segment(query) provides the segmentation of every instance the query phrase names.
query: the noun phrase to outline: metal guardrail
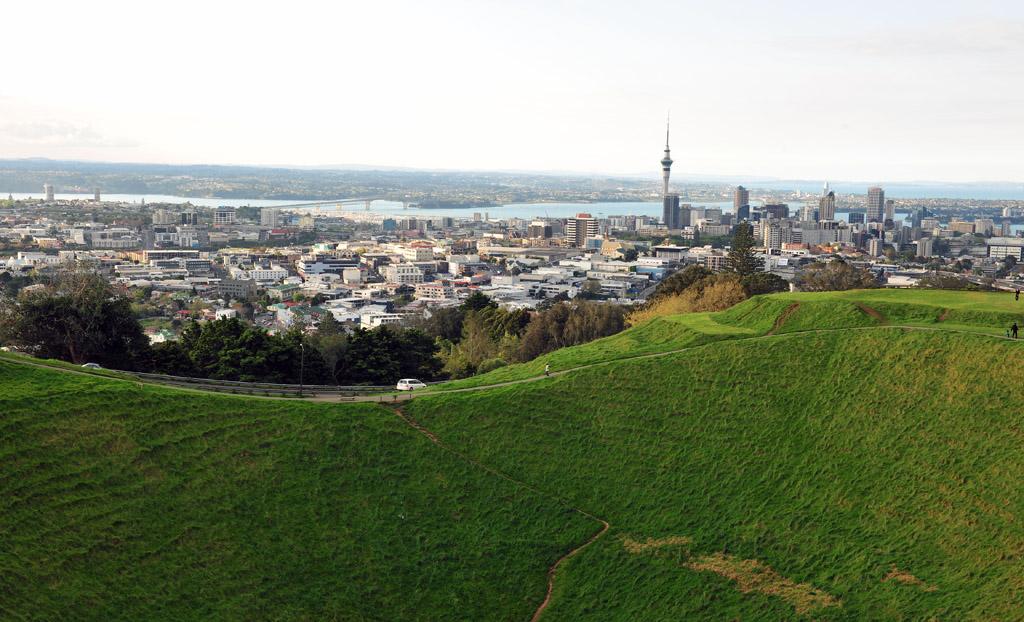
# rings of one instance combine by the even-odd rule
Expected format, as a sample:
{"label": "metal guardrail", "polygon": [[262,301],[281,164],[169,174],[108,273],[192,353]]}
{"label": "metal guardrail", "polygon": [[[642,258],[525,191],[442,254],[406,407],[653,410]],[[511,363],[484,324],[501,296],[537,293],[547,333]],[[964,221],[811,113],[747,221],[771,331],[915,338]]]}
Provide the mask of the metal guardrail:
{"label": "metal guardrail", "polygon": [[[353,386],[331,385],[322,385],[248,382],[187,377],[118,370],[110,370],[132,375],[137,377],[193,384],[213,384],[223,386],[233,386],[241,388],[287,391],[291,390],[296,391],[300,389],[311,392],[318,391],[351,392],[362,391],[366,392],[381,391],[392,391],[397,388],[393,385],[359,385]],[[451,381],[436,381],[424,383],[430,385],[443,384]]]}

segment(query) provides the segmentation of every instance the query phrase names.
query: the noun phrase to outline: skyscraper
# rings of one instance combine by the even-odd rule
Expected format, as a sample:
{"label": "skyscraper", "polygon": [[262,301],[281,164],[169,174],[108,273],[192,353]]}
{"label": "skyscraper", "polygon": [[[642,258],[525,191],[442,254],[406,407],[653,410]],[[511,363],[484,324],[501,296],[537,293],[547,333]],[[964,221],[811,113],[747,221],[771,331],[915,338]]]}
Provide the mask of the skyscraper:
{"label": "skyscraper", "polygon": [[895,203],[893,199],[889,199],[885,201],[885,221],[891,223],[894,221],[895,211]]}
{"label": "skyscraper", "polygon": [[567,219],[566,228],[566,241],[580,248],[585,247],[587,237],[594,237],[598,236],[600,232],[599,225],[599,219],[593,217],[588,213],[578,213],[576,217]]}
{"label": "skyscraper", "polygon": [[737,186],[734,193],[734,209],[738,214],[741,207],[745,206],[749,206],[749,192],[744,186]]}
{"label": "skyscraper", "polygon": [[95,187],[94,190],[94,201],[98,203],[101,199],[101,190],[99,187]]}
{"label": "skyscraper", "polygon": [[44,184],[44,189],[45,201],[50,202],[54,202],[54,189],[53,185],[49,184]]}
{"label": "skyscraper", "polygon": [[827,181],[824,185],[821,197],[819,201],[819,208],[818,213],[819,217],[819,221],[829,221],[834,220],[835,216],[836,199],[834,191],[832,191]]}
{"label": "skyscraper", "polygon": [[885,205],[884,190],[880,187],[870,187],[868,191],[866,207],[866,218],[867,222],[877,222],[881,221],[883,212]]}
{"label": "skyscraper", "polygon": [[662,221],[668,229],[681,229],[680,218],[680,199],[678,194],[665,194],[663,197],[663,214]]}
{"label": "skyscraper", "polygon": [[673,161],[670,156],[669,139],[669,125],[667,121],[666,130],[666,144],[663,157],[661,162],[663,173],[663,196],[668,195],[670,171]]}

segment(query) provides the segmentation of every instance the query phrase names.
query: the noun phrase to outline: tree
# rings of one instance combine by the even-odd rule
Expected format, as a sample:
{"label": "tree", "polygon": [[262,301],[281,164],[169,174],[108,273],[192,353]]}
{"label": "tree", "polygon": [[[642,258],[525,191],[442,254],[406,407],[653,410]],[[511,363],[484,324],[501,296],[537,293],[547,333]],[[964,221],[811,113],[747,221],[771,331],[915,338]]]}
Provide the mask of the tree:
{"label": "tree", "polygon": [[766,272],[757,272],[741,277],[740,282],[749,298],[758,295],[790,291],[789,282],[774,273]]}
{"label": "tree", "polygon": [[18,297],[4,296],[0,303],[0,341],[20,347],[39,357],[57,359],[79,364],[94,362],[109,368],[132,370],[147,369],[151,363],[149,342],[132,311],[130,299],[122,292],[112,288],[103,277],[84,264],[69,262],[60,266],[49,284],[19,292]]}
{"label": "tree", "polygon": [[660,298],[673,296],[680,294],[697,282],[715,275],[712,271],[701,265],[693,265],[663,280],[649,300],[653,301]]}
{"label": "tree", "polygon": [[751,233],[751,227],[749,223],[743,222],[736,226],[731,247],[728,256],[729,271],[736,273],[742,278],[757,271],[763,264],[762,259],[756,256],[754,250],[755,241]]}
{"label": "tree", "polygon": [[317,334],[323,336],[328,337],[336,335],[343,330],[341,325],[337,320],[332,312],[328,311],[320,315],[317,325]]}
{"label": "tree", "polygon": [[479,311],[485,308],[499,306],[491,298],[480,292],[474,292],[460,305],[460,309],[464,311]]}
{"label": "tree", "polygon": [[916,287],[930,289],[970,290],[977,290],[977,286],[973,284],[965,278],[944,274],[924,276],[916,282]]}
{"label": "tree", "polygon": [[797,273],[794,282],[798,290],[807,292],[822,291],[842,291],[854,289],[878,288],[879,284],[873,275],[864,268],[855,268],[841,259],[835,259],[827,264],[817,263],[812,263]]}
{"label": "tree", "polygon": [[623,261],[628,262],[632,262],[636,260],[639,255],[639,251],[635,248],[629,248],[623,252]]}

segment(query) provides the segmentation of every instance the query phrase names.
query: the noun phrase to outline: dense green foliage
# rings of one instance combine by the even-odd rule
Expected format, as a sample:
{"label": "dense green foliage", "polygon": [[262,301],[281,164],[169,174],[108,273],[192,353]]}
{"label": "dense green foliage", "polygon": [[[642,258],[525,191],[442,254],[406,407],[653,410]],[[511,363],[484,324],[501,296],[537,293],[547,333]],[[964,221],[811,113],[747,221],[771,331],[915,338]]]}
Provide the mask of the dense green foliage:
{"label": "dense green foliage", "polygon": [[798,271],[793,282],[797,290],[807,292],[840,291],[880,287],[878,283],[872,274],[865,269],[855,267],[838,258],[825,264],[819,263],[814,263],[807,266]]}
{"label": "dense green foliage", "polygon": [[528,618],[545,597],[547,568],[561,556],[595,533],[600,525],[559,503],[495,475],[440,448],[387,410],[371,405],[324,405],[213,396],[139,386],[135,383],[37,369],[0,360],[0,569],[0,619],[176,620],[227,619],[521,620]]}
{"label": "dense green foliage", "polygon": [[533,315],[523,309],[509,310],[497,306],[490,298],[475,292],[460,306],[430,310],[429,314],[412,322],[412,326],[436,338],[446,374],[452,378],[466,378],[482,372],[480,367],[484,361],[499,359],[507,364],[530,361],[541,355],[564,347],[586,343],[621,331],[624,327],[624,312],[621,306],[589,302],[579,297],[572,301],[558,301]]}
{"label": "dense green foliage", "polygon": [[762,266],[763,262],[759,256],[755,253],[754,248],[756,243],[752,235],[750,222],[741,222],[735,228],[733,240],[728,256],[729,270],[742,277],[754,274]]}
{"label": "dense green foliage", "polygon": [[412,377],[433,381],[440,372],[441,362],[435,355],[437,348],[434,340],[418,330],[384,326],[370,330],[356,328],[352,335],[345,335],[333,318],[325,316],[316,335],[306,336],[299,326],[282,335],[269,335],[264,330],[248,327],[237,318],[223,319],[205,323],[192,323],[182,333],[180,340],[163,343],[154,348],[156,370],[173,375],[253,382],[328,384],[355,385],[359,384],[382,385],[394,384],[399,378]]}
{"label": "dense green foliage", "polygon": [[28,289],[13,288],[6,294],[0,294],[0,343],[15,346],[38,357],[56,359],[79,364],[91,362],[107,367],[132,370],[144,370],[150,367],[149,343],[133,314],[130,301],[123,293],[113,289],[102,276],[92,271],[88,266],[69,263],[59,267],[52,276]]}

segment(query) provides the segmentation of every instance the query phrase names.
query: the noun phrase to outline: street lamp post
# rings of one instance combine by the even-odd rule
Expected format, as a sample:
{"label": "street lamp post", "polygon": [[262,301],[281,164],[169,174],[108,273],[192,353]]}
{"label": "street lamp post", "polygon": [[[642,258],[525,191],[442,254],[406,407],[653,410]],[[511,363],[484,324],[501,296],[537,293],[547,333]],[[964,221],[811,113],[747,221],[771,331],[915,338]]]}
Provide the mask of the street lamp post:
{"label": "street lamp post", "polygon": [[303,393],[304,369],[304,344],[300,340],[300,379],[299,396],[302,397]]}

